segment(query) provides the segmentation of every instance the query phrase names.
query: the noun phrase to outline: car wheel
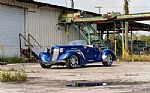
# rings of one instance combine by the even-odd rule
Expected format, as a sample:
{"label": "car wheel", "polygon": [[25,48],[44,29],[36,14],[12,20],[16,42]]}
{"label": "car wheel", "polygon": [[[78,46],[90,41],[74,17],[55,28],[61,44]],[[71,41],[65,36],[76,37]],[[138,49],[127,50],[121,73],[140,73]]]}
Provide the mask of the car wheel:
{"label": "car wheel", "polygon": [[46,65],[42,63],[40,63],[41,67],[44,68],[51,68],[52,65]]}
{"label": "car wheel", "polygon": [[113,59],[111,54],[108,54],[106,58],[106,61],[102,62],[103,66],[111,66],[113,62]]}
{"label": "car wheel", "polygon": [[77,56],[73,55],[72,56],[68,58],[66,64],[67,68],[75,68],[79,66],[79,60]]}

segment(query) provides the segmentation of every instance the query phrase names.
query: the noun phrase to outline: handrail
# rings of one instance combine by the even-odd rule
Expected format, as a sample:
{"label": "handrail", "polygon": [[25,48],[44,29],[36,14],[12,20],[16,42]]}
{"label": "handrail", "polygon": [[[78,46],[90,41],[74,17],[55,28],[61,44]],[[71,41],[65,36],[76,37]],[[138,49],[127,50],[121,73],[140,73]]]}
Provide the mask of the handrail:
{"label": "handrail", "polygon": [[91,24],[87,24],[89,28],[91,28],[96,36],[97,36],[100,41],[101,42],[102,42],[104,46],[108,49],[108,47],[105,43],[99,36],[96,31],[92,26]]}
{"label": "handrail", "polygon": [[33,49],[34,47],[24,36],[20,33],[19,32],[19,35],[20,47],[21,50],[21,37],[31,46],[32,46]]}
{"label": "handrail", "polygon": [[30,34],[28,34],[28,37],[29,39],[29,35],[38,45],[39,46],[42,48],[42,47],[36,39]]}

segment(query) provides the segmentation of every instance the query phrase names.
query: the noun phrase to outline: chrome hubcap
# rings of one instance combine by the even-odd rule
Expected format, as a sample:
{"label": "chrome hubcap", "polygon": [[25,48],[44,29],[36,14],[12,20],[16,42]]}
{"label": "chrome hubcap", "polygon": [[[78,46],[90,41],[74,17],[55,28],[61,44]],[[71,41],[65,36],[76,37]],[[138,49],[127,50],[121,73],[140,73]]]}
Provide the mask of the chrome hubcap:
{"label": "chrome hubcap", "polygon": [[112,60],[112,56],[109,54],[107,57],[107,61],[108,65],[111,65],[113,61]]}
{"label": "chrome hubcap", "polygon": [[78,59],[74,54],[72,57],[71,55],[70,62],[71,67],[77,67],[78,65]]}

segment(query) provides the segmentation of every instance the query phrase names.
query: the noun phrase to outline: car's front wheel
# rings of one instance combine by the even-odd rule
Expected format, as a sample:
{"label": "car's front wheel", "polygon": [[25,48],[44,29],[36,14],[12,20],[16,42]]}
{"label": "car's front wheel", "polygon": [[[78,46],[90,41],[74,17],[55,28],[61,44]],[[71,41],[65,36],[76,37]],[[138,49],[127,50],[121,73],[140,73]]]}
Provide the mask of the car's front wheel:
{"label": "car's front wheel", "polygon": [[79,66],[79,60],[77,56],[75,55],[71,55],[73,56],[70,56],[67,60],[66,64],[67,68],[75,68]]}
{"label": "car's front wheel", "polygon": [[102,62],[103,66],[111,66],[113,62],[113,59],[111,54],[108,54],[105,60],[107,60]]}
{"label": "car's front wheel", "polygon": [[43,63],[40,63],[40,66],[43,68],[51,68],[52,65],[47,65]]}

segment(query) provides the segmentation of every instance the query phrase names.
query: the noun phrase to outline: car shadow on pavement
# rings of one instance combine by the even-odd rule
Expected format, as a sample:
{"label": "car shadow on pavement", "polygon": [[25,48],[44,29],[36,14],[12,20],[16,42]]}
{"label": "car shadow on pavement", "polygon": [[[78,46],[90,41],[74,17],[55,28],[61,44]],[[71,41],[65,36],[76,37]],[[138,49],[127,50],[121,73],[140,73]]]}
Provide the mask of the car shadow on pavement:
{"label": "car shadow on pavement", "polygon": [[[101,67],[105,67],[106,68],[105,66],[101,65],[93,65],[89,64],[91,65],[80,66],[82,67],[72,68],[73,69],[77,69],[88,68],[92,68]],[[65,66],[56,66],[51,68],[49,69],[69,69]],[[113,65],[111,66],[110,66],[107,68],[111,67],[116,67],[120,65]]]}
{"label": "car shadow on pavement", "polygon": [[[93,68],[98,67],[105,67],[107,66],[99,65],[87,65],[79,68],[92,68],[95,67]],[[108,66],[111,67],[115,67],[119,65],[111,65],[113,66]]]}

